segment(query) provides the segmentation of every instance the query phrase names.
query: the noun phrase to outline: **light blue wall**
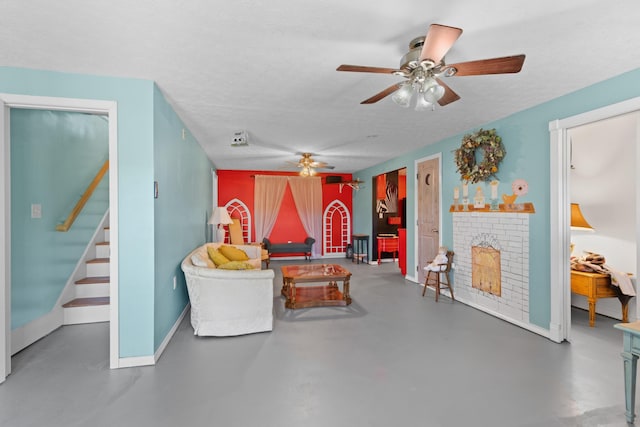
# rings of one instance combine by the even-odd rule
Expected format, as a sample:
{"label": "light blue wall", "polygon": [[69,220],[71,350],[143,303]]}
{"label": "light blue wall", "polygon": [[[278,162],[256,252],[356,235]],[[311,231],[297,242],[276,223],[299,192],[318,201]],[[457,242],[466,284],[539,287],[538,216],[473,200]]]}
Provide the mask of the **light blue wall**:
{"label": "light blue wall", "polygon": [[[548,330],[550,319],[550,227],[549,194],[550,178],[549,121],[561,119],[640,96],[640,68],[633,71],[594,85],[480,127],[487,129],[496,128],[503,141],[507,152],[497,175],[501,182],[499,193],[511,194],[510,185],[515,178],[525,179],[529,184],[529,192],[522,200],[534,203],[537,212],[530,217],[530,322]],[[415,189],[415,160],[438,153],[442,153],[442,220],[441,237],[444,245],[452,247],[452,215],[447,211],[452,201],[454,187],[461,185],[453,158],[453,150],[459,147],[462,136],[478,129],[470,129],[465,132],[354,174],[369,185],[354,193],[354,232],[371,234],[371,201],[373,186],[369,184],[373,176],[403,167],[407,167],[407,272],[415,271],[414,255],[415,235],[415,201],[413,196]],[[445,107],[426,114],[447,114]],[[604,140],[603,149],[607,148]],[[485,194],[490,194],[487,187]]]}
{"label": "light blue wall", "polygon": [[[155,179],[158,183],[159,194],[154,204],[155,214],[155,349],[159,347],[188,302],[188,297],[184,276],[180,268],[180,263],[189,252],[206,241],[207,221],[212,207],[212,166],[199,144],[187,130],[185,126],[165,99],[160,90],[156,87],[154,91],[154,161]],[[177,289],[173,289],[173,277],[177,279]]]}
{"label": "light blue wall", "polygon": [[[108,123],[103,117],[85,114],[54,111],[13,109],[10,113],[11,145],[11,180],[12,256],[11,260],[12,282],[12,329],[22,326],[51,311],[74,268],[109,205],[108,194],[108,174],[103,179],[91,198],[68,232],[55,232],[56,225],[63,222],[108,157]],[[31,204],[41,204],[42,218],[31,218]]]}
{"label": "light blue wall", "polygon": [[39,96],[77,98],[116,101],[118,110],[118,128],[119,240],[119,315],[120,357],[147,356],[154,354],[154,209],[153,186],[154,175],[153,154],[153,108],[154,82],[141,80],[82,75],[6,67],[0,67],[0,92]]}

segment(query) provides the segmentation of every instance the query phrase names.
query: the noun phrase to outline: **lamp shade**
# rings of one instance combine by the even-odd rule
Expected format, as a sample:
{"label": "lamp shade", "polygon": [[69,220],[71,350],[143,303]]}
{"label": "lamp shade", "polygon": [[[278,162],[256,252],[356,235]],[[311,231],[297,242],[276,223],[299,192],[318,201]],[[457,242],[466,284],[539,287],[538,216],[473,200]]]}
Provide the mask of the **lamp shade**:
{"label": "lamp shade", "polygon": [[571,203],[571,221],[570,225],[572,230],[586,230],[593,231],[593,227],[589,224],[582,214],[579,204],[575,203]]}
{"label": "lamp shade", "polygon": [[224,224],[222,225],[230,224],[233,222],[230,217],[225,207],[215,207],[208,221],[209,224],[215,224],[213,225]]}

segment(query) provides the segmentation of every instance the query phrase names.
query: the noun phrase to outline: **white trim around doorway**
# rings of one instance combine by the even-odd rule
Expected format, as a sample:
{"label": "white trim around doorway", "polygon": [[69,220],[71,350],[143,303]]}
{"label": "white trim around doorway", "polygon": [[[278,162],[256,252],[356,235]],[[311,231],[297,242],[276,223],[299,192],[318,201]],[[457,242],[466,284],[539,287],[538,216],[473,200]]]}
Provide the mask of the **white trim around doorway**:
{"label": "white trim around doorway", "polygon": [[3,313],[0,317],[0,384],[11,371],[11,239],[10,235],[11,227],[10,210],[11,206],[10,183],[10,146],[9,113],[10,108],[36,109],[66,111],[105,115],[109,120],[109,184],[111,242],[110,271],[110,368],[119,368],[118,279],[118,206],[117,103],[112,101],[49,97],[0,93],[0,108],[2,112],[0,119],[0,134],[2,138],[2,146],[0,150],[0,163],[3,167],[3,171],[0,175],[0,269],[4,272],[0,279],[0,309]]}
{"label": "white trim around doorway", "polygon": [[[557,343],[570,339],[571,318],[570,259],[570,207],[569,187],[570,181],[570,145],[568,135],[568,130],[575,127],[640,110],[640,96],[618,103],[566,118],[549,122],[550,142],[550,235],[556,237],[550,240],[550,325],[549,338]],[[636,136],[636,162],[640,165],[640,122]],[[640,215],[636,214],[636,242],[640,242]],[[636,186],[636,212],[640,212],[640,186]],[[637,265],[640,265],[640,252],[638,252]]]}

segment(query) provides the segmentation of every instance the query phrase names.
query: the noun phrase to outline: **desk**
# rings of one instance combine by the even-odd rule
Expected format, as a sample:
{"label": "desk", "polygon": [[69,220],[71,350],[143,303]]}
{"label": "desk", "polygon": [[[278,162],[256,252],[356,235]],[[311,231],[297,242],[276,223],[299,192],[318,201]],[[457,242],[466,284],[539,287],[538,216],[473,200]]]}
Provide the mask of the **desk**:
{"label": "desk", "polygon": [[377,237],[378,262],[379,265],[381,262],[381,256],[382,252],[393,252],[393,257],[394,263],[397,256],[398,248],[398,237]]}
{"label": "desk", "polygon": [[611,285],[611,280],[609,275],[605,274],[583,272],[571,270],[571,292],[587,297],[589,305],[589,323],[590,327],[594,327],[595,323],[596,307],[597,300],[601,298],[616,297],[621,301],[622,319],[624,323],[628,322],[628,303],[631,297],[622,293],[619,288]]}
{"label": "desk", "polygon": [[624,367],[625,396],[626,418],[629,423],[633,423],[635,416],[634,410],[635,402],[637,360],[640,353],[640,322],[635,322],[631,323],[620,323],[613,326],[623,332],[623,351],[621,355],[623,359]]}
{"label": "desk", "polygon": [[364,261],[366,251],[366,258],[367,264],[369,261],[369,235],[359,234],[352,234],[353,250],[353,257],[352,262],[357,261],[358,265],[362,259],[363,263]]}

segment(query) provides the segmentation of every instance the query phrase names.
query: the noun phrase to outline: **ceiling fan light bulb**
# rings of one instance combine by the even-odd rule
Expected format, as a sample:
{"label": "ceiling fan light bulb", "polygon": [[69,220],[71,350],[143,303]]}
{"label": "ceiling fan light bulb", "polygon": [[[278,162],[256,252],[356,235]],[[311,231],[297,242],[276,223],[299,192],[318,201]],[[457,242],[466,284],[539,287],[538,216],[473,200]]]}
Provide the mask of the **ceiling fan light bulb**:
{"label": "ceiling fan light bulb", "polygon": [[444,95],[445,91],[444,87],[443,87],[436,83],[435,85],[429,87],[424,93],[424,99],[431,104],[437,103]]}
{"label": "ceiling fan light bulb", "polygon": [[409,107],[413,93],[413,87],[409,84],[403,84],[401,88],[396,91],[392,96],[392,100],[397,104],[405,108]]}
{"label": "ceiling fan light bulb", "polygon": [[415,111],[425,111],[433,107],[433,104],[427,100],[425,96],[418,96],[416,102]]}
{"label": "ceiling fan light bulb", "polygon": [[301,170],[299,174],[300,176],[305,177],[309,177],[317,175],[315,169],[309,166],[304,166]]}

